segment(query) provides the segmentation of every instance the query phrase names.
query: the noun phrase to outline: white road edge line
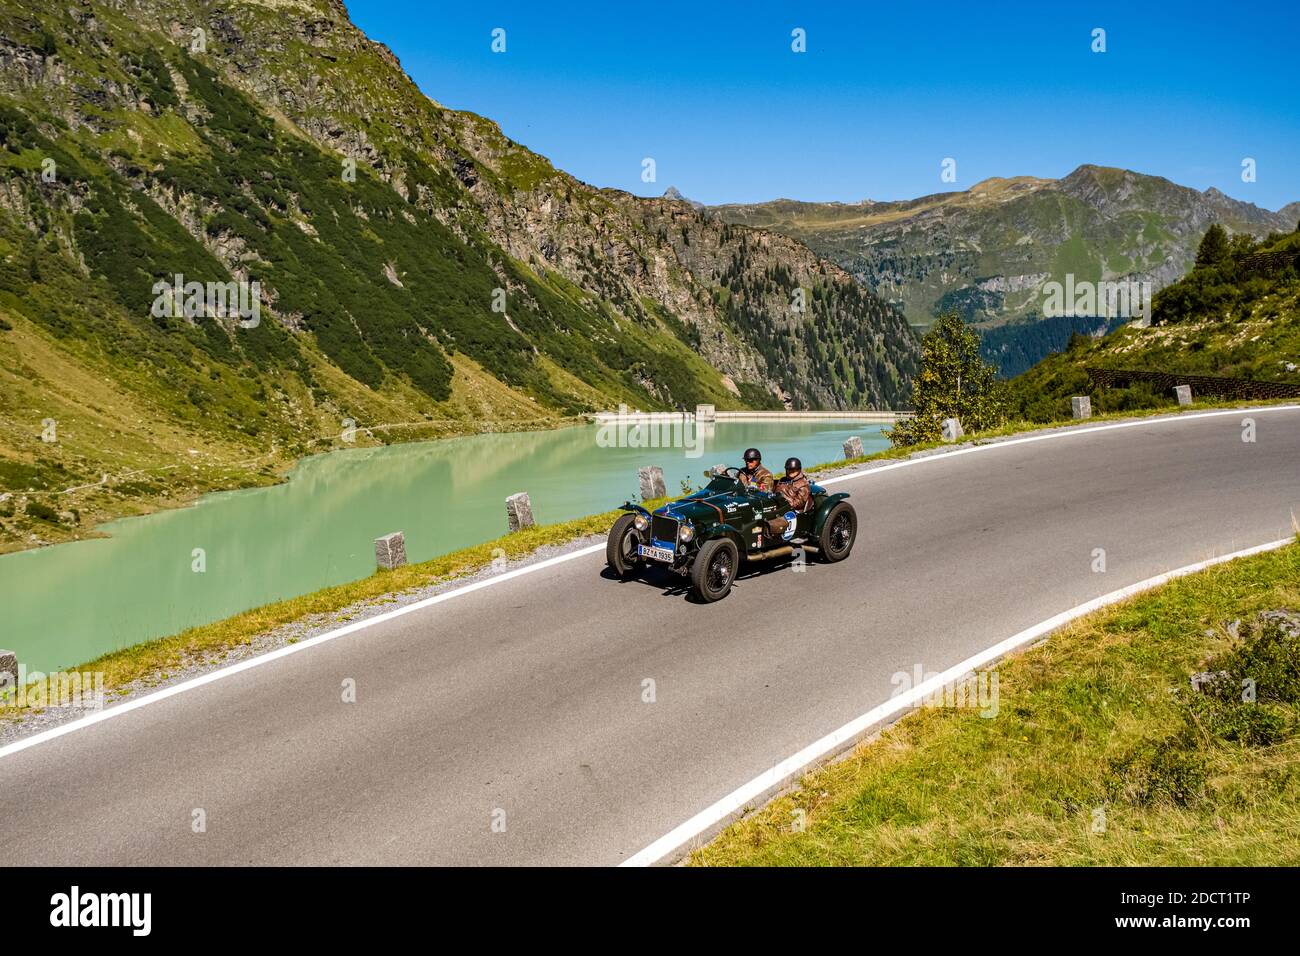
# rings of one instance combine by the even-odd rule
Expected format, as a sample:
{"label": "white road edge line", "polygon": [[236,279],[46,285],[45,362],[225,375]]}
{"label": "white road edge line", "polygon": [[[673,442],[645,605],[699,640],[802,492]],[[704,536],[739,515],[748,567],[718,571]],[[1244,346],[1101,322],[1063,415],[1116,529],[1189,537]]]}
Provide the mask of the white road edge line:
{"label": "white road edge line", "polygon": [[[598,552],[606,546],[598,544],[513,570],[354,623],[202,675],[21,739],[0,748],[0,759],[163,700],[393,619],[478,590]],[[949,451],[864,469],[819,482],[824,485],[880,474],[902,467],[938,461],[969,453],[993,450],[1030,442],[1071,437],[1120,428],[1171,423],[1202,418],[1286,410],[1300,410],[1300,405],[1277,405],[1161,416],[1096,426],[1071,428]]]}
{"label": "white road edge line", "polygon": [[950,668],[847,723],[761,774],[672,830],[620,864],[624,867],[650,866],[685,848],[695,838],[744,808],[766,793],[783,785],[830,753],[846,748],[851,742],[915,706],[935,691],[1087,614],[1179,578],[1218,564],[1284,547],[1296,539],[1285,538],[1261,545],[1208,559],[1155,576],[1084,603],[1016,634]]}
{"label": "white road edge line", "polygon": [[605,544],[598,544],[551,558],[485,579],[354,623],[196,677],[16,741],[0,748],[0,759],[37,745],[180,694],[274,661],[378,624],[508,580],[548,568],[557,564],[604,550]]}

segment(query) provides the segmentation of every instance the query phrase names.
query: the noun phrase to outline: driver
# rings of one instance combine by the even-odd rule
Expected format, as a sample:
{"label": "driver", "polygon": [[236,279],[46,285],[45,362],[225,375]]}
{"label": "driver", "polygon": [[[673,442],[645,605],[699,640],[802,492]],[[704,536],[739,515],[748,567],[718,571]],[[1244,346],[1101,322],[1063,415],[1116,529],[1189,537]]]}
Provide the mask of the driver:
{"label": "driver", "polygon": [[750,447],[743,453],[744,467],[740,470],[738,478],[745,487],[771,493],[774,489],[774,480],[772,474],[761,464],[761,454],[757,448]]}

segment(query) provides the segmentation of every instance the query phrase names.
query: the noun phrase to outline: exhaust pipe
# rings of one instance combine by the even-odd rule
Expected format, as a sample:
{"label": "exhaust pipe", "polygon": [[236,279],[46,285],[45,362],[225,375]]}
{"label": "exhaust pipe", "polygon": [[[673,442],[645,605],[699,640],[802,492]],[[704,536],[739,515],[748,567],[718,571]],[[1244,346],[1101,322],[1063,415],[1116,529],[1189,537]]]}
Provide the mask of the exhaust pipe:
{"label": "exhaust pipe", "polygon": [[[749,555],[749,560],[768,560],[792,556],[796,549],[793,545],[784,545],[772,549]],[[805,543],[798,546],[800,550],[816,554],[820,553],[820,548],[812,544]]]}

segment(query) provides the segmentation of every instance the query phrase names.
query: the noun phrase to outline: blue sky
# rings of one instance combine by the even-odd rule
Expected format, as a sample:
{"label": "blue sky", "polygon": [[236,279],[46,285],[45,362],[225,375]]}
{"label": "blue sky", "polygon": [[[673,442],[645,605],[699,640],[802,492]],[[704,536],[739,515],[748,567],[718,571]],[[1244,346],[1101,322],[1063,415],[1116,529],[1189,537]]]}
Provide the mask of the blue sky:
{"label": "blue sky", "polygon": [[[586,182],[652,196],[675,184],[686,196],[709,203],[758,201],[779,197],[813,200],[897,199],[968,186],[990,176],[1031,175],[1058,178],[1083,163],[1128,167],[1200,189],[1211,187],[1271,209],[1300,199],[1300,76],[1295,66],[1300,4],[1267,2],[1134,4],[878,2],[767,3],[720,0],[687,3],[441,2],[346,0],[351,17],[368,35],[389,45],[424,92],[447,106],[474,111],[497,121],[506,133]],[[956,159],[956,185],[939,180],[944,158]],[[793,29],[806,30],[807,53],[791,52]],[[656,161],[657,182],[640,180],[645,156]],[[506,53],[490,51],[495,28],[505,29]],[[1106,53],[1092,53],[1094,28],[1105,29]],[[1242,181],[1242,160],[1255,159],[1256,182]]]}

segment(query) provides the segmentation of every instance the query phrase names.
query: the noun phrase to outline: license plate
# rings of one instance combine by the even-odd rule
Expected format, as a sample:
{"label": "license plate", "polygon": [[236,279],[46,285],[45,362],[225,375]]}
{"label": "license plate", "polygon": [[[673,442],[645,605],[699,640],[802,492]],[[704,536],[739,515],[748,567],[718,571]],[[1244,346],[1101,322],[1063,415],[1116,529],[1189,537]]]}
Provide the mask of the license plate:
{"label": "license plate", "polygon": [[669,549],[639,544],[638,549],[639,556],[671,564],[675,559],[675,555],[673,551]]}

